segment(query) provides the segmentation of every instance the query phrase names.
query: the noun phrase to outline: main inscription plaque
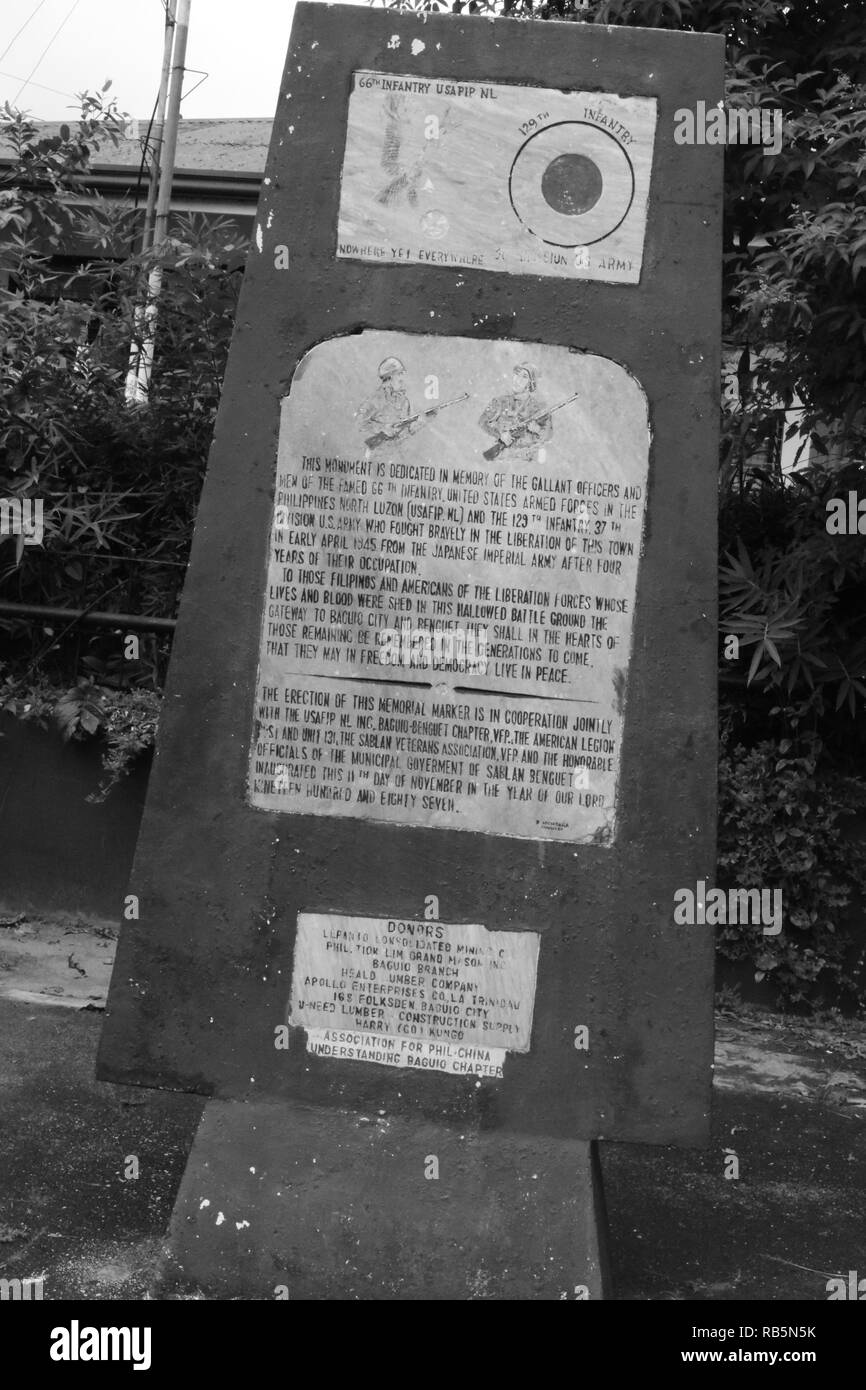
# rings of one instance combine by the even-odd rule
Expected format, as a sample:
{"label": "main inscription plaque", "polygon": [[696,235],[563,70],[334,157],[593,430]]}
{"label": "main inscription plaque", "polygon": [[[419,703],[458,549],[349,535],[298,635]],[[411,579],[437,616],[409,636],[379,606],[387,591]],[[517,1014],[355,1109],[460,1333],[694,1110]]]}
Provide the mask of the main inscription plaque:
{"label": "main inscription plaque", "polygon": [[249,775],[249,800],[256,807],[293,813],[354,817],[538,839],[612,844],[635,595],[642,541],[649,439],[646,400],[637,382],[617,363],[557,346],[371,331],[320,344],[304,357],[283,403]]}

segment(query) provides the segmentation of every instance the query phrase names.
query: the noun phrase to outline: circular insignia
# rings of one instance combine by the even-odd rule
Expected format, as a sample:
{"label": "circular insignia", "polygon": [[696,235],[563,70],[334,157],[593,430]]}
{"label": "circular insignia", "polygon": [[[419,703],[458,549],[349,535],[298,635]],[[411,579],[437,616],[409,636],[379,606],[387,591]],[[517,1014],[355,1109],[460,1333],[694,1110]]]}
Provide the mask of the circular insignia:
{"label": "circular insignia", "polygon": [[514,211],[526,229],[548,244],[566,247],[590,245],[612,234],[626,218],[634,197],[635,182],[632,164],[622,144],[605,130],[585,122],[565,121],[554,124],[529,137],[517,152],[509,176],[509,194]]}
{"label": "circular insignia", "polygon": [[424,213],[420,220],[421,229],[425,236],[435,239],[439,239],[446,235],[449,229],[449,222],[444,213],[439,210],[431,209]]}

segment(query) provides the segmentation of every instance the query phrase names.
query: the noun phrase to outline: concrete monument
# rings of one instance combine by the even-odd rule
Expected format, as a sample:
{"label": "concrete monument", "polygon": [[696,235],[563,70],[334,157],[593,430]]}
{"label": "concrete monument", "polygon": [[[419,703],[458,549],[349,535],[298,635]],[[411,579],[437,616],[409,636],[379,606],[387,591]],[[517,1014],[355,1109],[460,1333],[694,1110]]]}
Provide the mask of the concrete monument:
{"label": "concrete monument", "polygon": [[715,530],[722,150],[674,143],[674,110],[722,97],[723,40],[689,34],[299,3],[175,643],[159,746],[130,889],[139,917],[124,923],[100,1055],[102,1077],[199,1091],[209,1098],[172,1222],[172,1278],[216,1296],[262,1298],[578,1298],[604,1295],[604,1244],[596,1140],[699,1144],[707,1140],[712,1051],[711,934],[673,922],[675,890],[713,872],[715,775]]}

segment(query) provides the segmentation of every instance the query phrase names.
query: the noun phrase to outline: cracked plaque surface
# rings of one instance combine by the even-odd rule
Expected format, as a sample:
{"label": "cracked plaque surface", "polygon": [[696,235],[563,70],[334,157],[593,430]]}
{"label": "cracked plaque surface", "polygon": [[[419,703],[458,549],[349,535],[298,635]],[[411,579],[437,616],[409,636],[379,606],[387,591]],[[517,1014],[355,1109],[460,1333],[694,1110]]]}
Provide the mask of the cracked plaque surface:
{"label": "cracked plaque surface", "polygon": [[263,809],[478,831],[521,838],[611,844],[614,838],[624,707],[643,526],[649,441],[646,400],[636,381],[616,363],[558,346],[370,331],[318,345],[302,360],[282,409],[249,776],[249,802]]}
{"label": "cracked plaque surface", "polygon": [[340,258],[444,268],[468,267],[508,274],[538,275],[637,284],[641,274],[656,118],[656,100],[604,92],[560,91],[547,88],[361,71],[354,74],[342,171],[337,253]]}

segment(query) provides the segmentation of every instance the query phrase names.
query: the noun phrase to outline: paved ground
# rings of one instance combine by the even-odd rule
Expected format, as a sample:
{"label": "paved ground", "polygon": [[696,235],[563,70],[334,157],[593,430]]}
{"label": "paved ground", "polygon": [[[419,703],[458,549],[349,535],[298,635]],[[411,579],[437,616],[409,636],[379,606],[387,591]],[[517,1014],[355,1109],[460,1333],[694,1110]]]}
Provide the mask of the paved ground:
{"label": "paved ground", "polygon": [[[866,1025],[833,1019],[805,1024],[744,1010],[718,1017],[714,1130],[711,1148],[703,1152],[606,1143],[603,1153],[616,1296],[622,1299],[825,1300],[827,1278],[854,1270],[866,1277]],[[54,923],[51,952],[43,951],[48,928],[20,922],[3,931],[0,993],[0,1277],[45,1277],[45,1298],[141,1299],[154,1287],[163,1237],[203,1101],[183,1094],[116,1087],[94,1081],[94,1060],[101,1022],[102,987],[110,966],[110,937]],[[139,1177],[125,1177],[136,1158]]]}
{"label": "paved ground", "polygon": [[[0,1106],[3,1118],[0,1152],[0,1275],[19,1277],[45,1275],[45,1298],[143,1298],[153,1280],[160,1246],[203,1102],[184,1094],[116,1087],[94,1081],[94,1064],[103,1013],[0,1001]],[[138,1158],[139,1178],[125,1179],[128,1156]]]}
{"label": "paved ground", "polygon": [[[705,1153],[629,1145],[605,1145],[604,1164],[618,1298],[630,1299],[825,1300],[827,1278],[855,1269],[866,1275],[866,1034],[863,1024],[792,1025],[772,1014],[751,1012],[717,1019],[716,1077],[712,1145]],[[725,1179],[726,1150],[738,1158],[739,1178]]]}

